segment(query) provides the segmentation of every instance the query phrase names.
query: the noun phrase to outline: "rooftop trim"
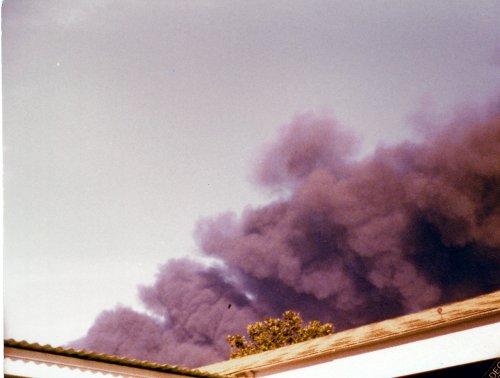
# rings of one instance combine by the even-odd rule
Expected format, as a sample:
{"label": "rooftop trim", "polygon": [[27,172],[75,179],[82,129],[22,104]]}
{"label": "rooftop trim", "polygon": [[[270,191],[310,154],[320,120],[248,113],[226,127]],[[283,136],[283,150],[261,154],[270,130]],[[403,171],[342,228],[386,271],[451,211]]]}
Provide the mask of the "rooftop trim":
{"label": "rooftop trim", "polygon": [[318,360],[328,358],[332,359],[340,354],[391,342],[399,342],[417,337],[426,337],[432,333],[443,332],[450,328],[456,328],[473,323],[486,322],[498,322],[500,315],[500,290],[492,293],[459,302],[444,305],[419,312],[347,330],[330,335],[265,352],[229,360],[201,367],[205,371],[222,374],[244,376],[249,373],[278,368],[285,365],[294,364],[310,364]]}
{"label": "rooftop trim", "polygon": [[197,369],[192,369],[184,368],[174,365],[163,364],[124,358],[124,357],[106,355],[84,350],[67,349],[62,347],[54,347],[50,345],[41,345],[37,343],[30,343],[26,341],[17,341],[13,339],[6,339],[4,342],[4,358],[11,357],[21,359],[13,353],[8,350],[10,349],[43,353],[57,356],[75,358],[82,360],[98,362],[121,366],[165,373],[179,374],[190,377],[199,378],[223,378],[224,376],[217,373],[212,373],[201,371]]}

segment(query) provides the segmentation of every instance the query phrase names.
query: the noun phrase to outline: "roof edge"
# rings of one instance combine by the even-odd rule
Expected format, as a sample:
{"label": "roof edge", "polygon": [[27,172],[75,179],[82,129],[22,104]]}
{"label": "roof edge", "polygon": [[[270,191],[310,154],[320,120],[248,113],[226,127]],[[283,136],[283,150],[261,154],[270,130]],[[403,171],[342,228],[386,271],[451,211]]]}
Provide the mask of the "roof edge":
{"label": "roof edge", "polygon": [[382,343],[415,336],[422,335],[448,327],[478,321],[500,315],[500,290],[466,300],[435,307],[418,312],[346,330],[341,332],[311,340],[256,354],[229,360],[201,367],[205,371],[223,374],[240,374],[245,372],[272,369],[282,365],[325,357]]}
{"label": "roof edge", "polygon": [[48,344],[44,345],[37,343],[30,343],[26,341],[19,341],[11,338],[4,340],[4,358],[9,358],[8,348],[18,349],[28,351],[49,354],[57,356],[81,359],[82,360],[106,363],[125,367],[136,368],[166,373],[177,373],[196,378],[223,378],[224,376],[217,373],[206,372],[198,369],[194,369],[184,368],[177,365],[173,365],[156,363],[144,360],[129,359],[124,357],[110,355],[84,350],[67,349],[62,347],[54,347]]}

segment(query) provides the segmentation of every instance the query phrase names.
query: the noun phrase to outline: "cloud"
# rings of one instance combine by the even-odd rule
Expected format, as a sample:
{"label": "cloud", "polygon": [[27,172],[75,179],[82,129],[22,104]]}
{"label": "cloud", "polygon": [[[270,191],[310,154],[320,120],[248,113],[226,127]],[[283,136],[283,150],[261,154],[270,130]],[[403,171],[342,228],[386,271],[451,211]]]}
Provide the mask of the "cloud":
{"label": "cloud", "polygon": [[228,213],[200,220],[196,227],[195,238],[203,254],[221,262],[215,267],[208,267],[187,259],[171,260],[161,268],[154,285],[140,288],[141,300],[154,317],[121,308],[103,313],[78,345],[96,351],[189,366],[196,366],[227,358],[229,349],[224,339],[227,334],[244,332],[247,324],[267,316],[276,316],[286,309],[299,310],[305,318],[333,322],[339,330],[499,289],[500,239],[500,109],[498,101],[485,112],[461,113],[445,127],[427,128],[422,143],[404,142],[394,146],[381,148],[362,160],[353,160],[357,140],[329,115],[309,113],[297,116],[280,133],[274,143],[266,146],[255,170],[256,182],[265,187],[284,191],[287,196],[263,206],[248,209],[240,216]]}

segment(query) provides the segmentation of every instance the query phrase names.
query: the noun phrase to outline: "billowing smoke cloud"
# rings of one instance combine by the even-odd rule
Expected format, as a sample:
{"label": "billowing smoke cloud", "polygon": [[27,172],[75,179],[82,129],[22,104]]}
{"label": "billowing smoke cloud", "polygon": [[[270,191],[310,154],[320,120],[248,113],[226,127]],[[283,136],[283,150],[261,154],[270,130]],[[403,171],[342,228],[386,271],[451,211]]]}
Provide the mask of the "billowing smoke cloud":
{"label": "billowing smoke cloud", "polygon": [[256,180],[260,185],[281,193],[281,199],[262,207],[246,210],[240,217],[230,213],[199,221],[195,235],[201,252],[221,262],[215,269],[187,259],[172,260],[162,267],[153,286],[140,288],[140,294],[149,314],[140,314],[124,307],[102,313],[86,336],[75,345],[96,351],[187,366],[196,366],[228,358],[225,334],[244,332],[247,324],[267,316],[276,316],[286,309],[298,309],[306,320],[315,319],[333,322],[339,330],[427,308],[431,306],[473,296],[500,288],[500,107],[497,102],[486,115],[459,116],[446,128],[427,133],[423,141],[382,148],[363,160],[353,159],[355,139],[348,133],[340,129],[330,116],[309,114],[296,117],[281,133],[276,142],[265,149],[257,165]]}

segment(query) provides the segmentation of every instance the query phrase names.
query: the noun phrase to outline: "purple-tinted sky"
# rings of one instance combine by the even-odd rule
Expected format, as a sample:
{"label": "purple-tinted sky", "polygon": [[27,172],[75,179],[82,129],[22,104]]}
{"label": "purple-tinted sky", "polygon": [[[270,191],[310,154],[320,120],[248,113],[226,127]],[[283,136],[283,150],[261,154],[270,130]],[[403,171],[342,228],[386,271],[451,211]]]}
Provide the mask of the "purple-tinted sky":
{"label": "purple-tinted sky", "polygon": [[370,1],[137,1],[87,0],[49,1],[6,0],[2,9],[3,123],[4,163],[4,280],[5,336],[57,345],[84,335],[100,311],[120,303],[140,309],[136,285],[152,283],[158,266],[171,258],[198,252],[192,233],[199,218],[230,210],[240,212],[249,204],[268,203],[270,194],[258,190],[248,179],[257,153],[295,113],[327,109],[343,125],[361,138],[360,154],[368,154],[378,144],[418,138],[411,125],[447,118],[450,109],[487,101],[500,89],[500,3],[496,1]]}

